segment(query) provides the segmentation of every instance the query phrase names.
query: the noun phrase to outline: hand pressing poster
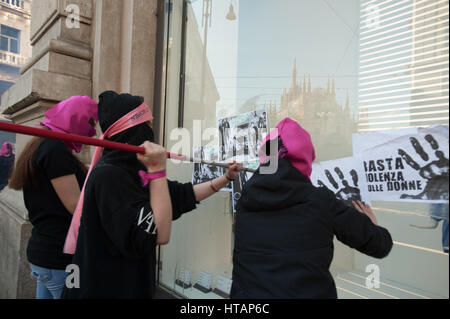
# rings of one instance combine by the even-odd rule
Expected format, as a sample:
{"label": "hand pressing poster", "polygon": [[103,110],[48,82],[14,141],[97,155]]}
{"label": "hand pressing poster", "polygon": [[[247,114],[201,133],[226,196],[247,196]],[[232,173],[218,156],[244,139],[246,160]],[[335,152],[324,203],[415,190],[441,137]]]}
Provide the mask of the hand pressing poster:
{"label": "hand pressing poster", "polygon": [[[449,196],[449,131],[448,126],[439,125],[426,128],[418,128],[416,133],[397,137],[382,144],[368,149],[358,155],[363,165],[367,189],[372,200],[383,201],[424,201],[432,203],[443,203],[448,202]],[[358,139],[366,145],[378,145],[377,136],[365,133],[365,143],[362,139]],[[363,149],[363,145],[355,145],[355,149]]]}
{"label": "hand pressing poster", "polygon": [[[225,169],[217,166],[203,164],[199,163],[203,160],[218,162],[218,146],[204,146],[200,147],[193,147],[194,161],[194,168],[192,180],[193,185],[204,183],[217,178],[225,174]],[[227,187],[223,188],[222,191],[231,191],[231,182]]]}
{"label": "hand pressing poster", "polygon": [[262,110],[247,113],[232,117],[222,119],[218,121],[219,135],[220,161],[224,162],[234,160],[240,162],[248,162],[258,160],[258,150],[261,143],[267,134],[268,132],[267,115],[266,111]]}
{"label": "hand pressing poster", "polygon": [[343,201],[347,206],[352,206],[352,201],[361,201],[370,204],[370,199],[366,190],[365,179],[361,161],[353,157],[350,157],[317,163],[314,163],[312,169],[311,180],[314,186],[321,187],[326,187],[336,194],[336,198]]}

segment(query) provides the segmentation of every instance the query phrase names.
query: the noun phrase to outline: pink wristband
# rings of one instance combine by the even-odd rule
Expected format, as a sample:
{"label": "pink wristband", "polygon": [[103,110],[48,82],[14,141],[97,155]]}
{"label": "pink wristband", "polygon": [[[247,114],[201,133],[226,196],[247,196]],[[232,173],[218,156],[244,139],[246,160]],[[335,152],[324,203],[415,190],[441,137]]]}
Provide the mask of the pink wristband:
{"label": "pink wristband", "polygon": [[147,186],[152,180],[155,180],[163,178],[167,176],[166,174],[166,170],[161,171],[152,173],[147,173],[144,171],[139,171],[139,174],[141,178],[143,187]]}

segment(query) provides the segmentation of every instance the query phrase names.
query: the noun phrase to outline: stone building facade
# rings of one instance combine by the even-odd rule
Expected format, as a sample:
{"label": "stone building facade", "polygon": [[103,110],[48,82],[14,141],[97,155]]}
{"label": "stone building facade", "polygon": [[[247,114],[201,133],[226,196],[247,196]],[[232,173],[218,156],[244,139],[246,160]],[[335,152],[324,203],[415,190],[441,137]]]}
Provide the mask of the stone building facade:
{"label": "stone building facade", "polygon": [[[30,35],[31,0],[0,0],[0,34],[1,38],[0,47],[0,96],[10,87],[11,87],[18,78],[20,74],[20,69],[31,56]],[[0,113],[0,121],[4,118]],[[1,143],[1,135],[0,140]]]}

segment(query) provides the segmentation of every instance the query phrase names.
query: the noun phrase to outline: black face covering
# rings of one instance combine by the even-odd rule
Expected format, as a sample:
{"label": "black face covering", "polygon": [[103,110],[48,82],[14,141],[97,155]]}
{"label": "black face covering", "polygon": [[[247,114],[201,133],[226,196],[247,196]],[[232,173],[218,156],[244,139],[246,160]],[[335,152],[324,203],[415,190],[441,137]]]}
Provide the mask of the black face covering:
{"label": "black face covering", "polygon": [[[118,94],[112,91],[106,91],[100,95],[100,99],[98,109],[99,122],[103,133],[112,125],[121,118],[138,107],[143,103],[143,99],[137,96],[133,96],[129,94]],[[100,162],[106,163],[118,166],[126,170],[138,183],[140,180],[138,173],[139,170],[147,170],[137,158],[135,153],[109,149],[104,149]],[[154,142],[154,133],[147,123],[143,123],[138,125],[107,139],[111,141],[138,146],[142,145],[146,141]]]}

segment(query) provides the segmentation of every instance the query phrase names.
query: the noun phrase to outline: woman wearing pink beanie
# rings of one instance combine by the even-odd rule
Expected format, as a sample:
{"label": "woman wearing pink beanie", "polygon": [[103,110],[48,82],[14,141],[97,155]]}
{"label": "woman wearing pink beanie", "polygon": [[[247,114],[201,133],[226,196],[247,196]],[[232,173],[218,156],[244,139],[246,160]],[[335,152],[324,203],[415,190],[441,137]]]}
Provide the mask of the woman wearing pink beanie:
{"label": "woman wearing pink beanie", "polygon": [[[241,198],[237,204],[235,243],[233,261],[233,281],[230,298],[239,299],[262,299],[337,298],[336,286],[329,270],[333,257],[334,248],[333,243],[334,236],[343,243],[363,253],[376,258],[383,258],[388,255],[393,245],[391,236],[386,229],[378,226],[369,206],[359,203],[354,203],[355,208],[347,206],[336,198],[333,192],[324,187],[320,188],[314,187],[310,180],[315,153],[309,133],[293,120],[286,118],[267,137],[259,150],[261,166],[250,180],[244,186]],[[266,174],[270,160],[279,160],[274,174]],[[276,142],[277,157],[270,157],[269,145]]]}
{"label": "woman wearing pink beanie", "polygon": [[[10,188],[23,191],[24,200],[33,229],[27,248],[27,257],[30,264],[32,276],[37,279],[36,299],[59,299],[64,287],[67,274],[65,270],[72,260],[72,256],[62,253],[65,240],[87,171],[86,167],[71,152],[81,152],[82,145],[58,140],[34,137],[26,146],[18,158],[16,165],[11,177]],[[96,135],[95,124],[98,119],[97,113],[98,107],[97,103],[87,96],[74,96],[61,102],[46,112],[44,121],[40,125],[51,131],[74,134],[91,137]]]}

